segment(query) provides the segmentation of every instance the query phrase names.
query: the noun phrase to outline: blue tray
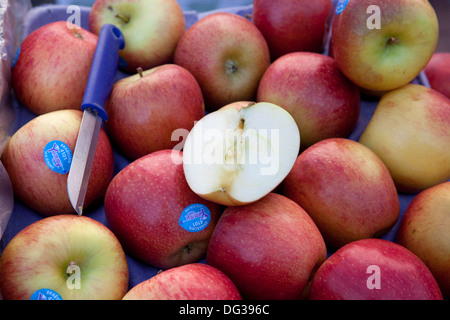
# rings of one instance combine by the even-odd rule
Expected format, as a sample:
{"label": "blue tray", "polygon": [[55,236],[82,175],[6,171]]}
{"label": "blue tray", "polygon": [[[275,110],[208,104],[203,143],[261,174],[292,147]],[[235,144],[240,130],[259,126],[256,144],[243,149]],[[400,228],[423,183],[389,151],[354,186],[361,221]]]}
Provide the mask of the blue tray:
{"label": "blue tray", "polygon": [[[67,12],[67,5],[44,5],[32,9],[28,14],[25,21],[22,38],[24,38],[33,31],[43,25],[52,22],[61,20],[66,21],[71,14]],[[1,253],[9,241],[21,230],[32,223],[43,218],[43,216],[31,210],[19,200],[15,199],[14,208],[9,222],[0,243],[0,251]],[[145,280],[155,275],[160,269],[148,265],[137,260],[127,255],[127,259],[130,273],[129,284],[130,288]],[[357,141],[371,118],[374,111],[378,103],[377,99],[366,99],[362,96],[360,117],[354,130],[348,138]],[[252,6],[230,8],[200,13],[194,12],[185,12],[186,21],[187,27],[189,27],[204,16],[219,11],[224,11],[236,13],[242,16],[252,13]],[[16,122],[14,125],[14,131],[35,117],[35,116],[17,101],[14,99],[13,104],[16,115]],[[395,226],[387,233],[382,238],[390,241],[394,241],[402,215],[415,195],[406,195],[400,194],[400,217]],[[105,216],[103,206],[86,213],[86,215],[108,226]],[[121,154],[114,152],[115,162],[115,173],[117,173],[130,163],[124,158]],[[88,18],[91,7],[80,7],[81,11],[81,27],[88,29]],[[426,78],[422,73],[414,82],[429,86]],[[117,79],[127,76],[126,74],[118,72]]]}

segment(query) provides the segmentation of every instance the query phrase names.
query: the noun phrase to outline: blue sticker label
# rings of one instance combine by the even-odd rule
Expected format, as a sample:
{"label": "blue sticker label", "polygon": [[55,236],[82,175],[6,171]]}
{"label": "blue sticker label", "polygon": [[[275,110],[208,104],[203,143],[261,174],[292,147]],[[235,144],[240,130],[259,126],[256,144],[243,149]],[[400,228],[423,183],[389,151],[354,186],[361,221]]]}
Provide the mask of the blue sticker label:
{"label": "blue sticker label", "polygon": [[336,7],[336,14],[338,15],[343,12],[343,11],[347,5],[349,1],[350,0],[339,0]]}
{"label": "blue sticker label", "polygon": [[43,154],[44,160],[48,167],[52,170],[56,172],[61,174],[65,174],[69,172],[72,161],[72,151],[65,143],[60,141],[55,140],[50,142],[45,146]]}
{"label": "blue sticker label", "polygon": [[43,288],[45,289],[40,289],[33,293],[30,299],[31,300],[63,300],[61,296],[56,292],[53,290]]}
{"label": "blue sticker label", "polygon": [[11,68],[15,68],[14,67],[16,64],[19,58],[20,53],[21,49],[21,47],[19,46],[16,52],[16,54],[14,60],[13,60]]}
{"label": "blue sticker label", "polygon": [[205,205],[196,203],[198,204],[192,204],[185,208],[181,214],[179,221],[180,226],[186,230],[192,232],[198,232],[205,229],[209,224],[211,220],[211,214],[209,209]]}

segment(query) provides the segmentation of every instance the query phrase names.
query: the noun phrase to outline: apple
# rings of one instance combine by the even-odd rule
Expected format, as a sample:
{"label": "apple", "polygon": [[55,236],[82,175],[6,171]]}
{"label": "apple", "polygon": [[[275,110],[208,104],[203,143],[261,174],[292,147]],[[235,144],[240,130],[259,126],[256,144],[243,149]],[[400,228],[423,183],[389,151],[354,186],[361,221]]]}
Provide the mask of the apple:
{"label": "apple", "polygon": [[233,13],[219,12],[207,15],[199,20],[187,30],[180,40],[175,52],[174,63],[183,67],[190,71],[200,84],[205,100],[206,110],[213,111],[227,104],[241,100],[254,100],[259,82],[270,63],[270,53],[266,42],[262,34],[254,24],[243,17]]}
{"label": "apple", "polygon": [[[45,216],[62,214],[75,213],[68,196],[67,189],[67,178],[81,123],[83,114],[81,110],[60,110],[47,113],[34,118],[16,131],[7,144],[1,159],[10,177],[15,196],[35,211]],[[102,201],[109,183],[112,179],[114,168],[114,158],[112,148],[109,139],[102,128],[99,136],[88,186],[85,201],[86,208]]]}
{"label": "apple", "polygon": [[331,255],[319,268],[312,280],[309,297],[310,300],[442,300],[442,295],[436,281],[430,271],[422,261],[408,249],[393,242],[374,238],[355,241],[344,246]]}
{"label": "apple", "polygon": [[191,191],[184,177],[181,151],[165,149],[151,153],[132,162],[119,172],[112,180],[107,190],[104,203],[105,216],[109,226],[121,242],[126,252],[141,261],[155,267],[166,269],[200,260],[205,256],[210,237],[221,212],[221,207],[217,204],[204,200]]}
{"label": "apple", "polygon": [[443,94],[450,99],[450,52],[435,52],[424,70],[430,84],[431,88]]}
{"label": "apple", "polygon": [[326,258],[327,251],[324,240],[313,221],[301,207],[291,200],[281,195],[274,193],[270,193],[262,199],[249,205],[227,207],[223,213],[212,234],[206,257],[206,263],[215,267],[224,272],[234,283],[244,299],[253,300],[295,300],[307,297],[309,280],[320,265]]}
{"label": "apple", "polygon": [[285,55],[274,61],[264,74],[260,82],[257,93],[257,101],[271,102],[283,107],[294,117],[301,133],[301,148],[306,148],[319,141],[327,138],[340,137],[347,137],[354,129],[360,113],[360,97],[359,88],[351,82],[340,72],[334,59],[318,53],[302,52],[293,52]]}
{"label": "apple", "polygon": [[382,97],[370,121],[358,141],[371,149],[381,158],[389,170],[400,193],[416,193],[437,184],[447,181],[450,177],[450,130],[450,100],[439,92],[421,85],[409,84],[401,88],[391,91]]}
{"label": "apple", "polygon": [[0,258],[0,282],[1,294],[5,300],[30,300],[39,295],[38,290],[44,289],[45,295],[54,299],[73,300],[119,300],[125,295],[128,289],[128,281],[129,271],[125,254],[119,242],[113,233],[101,223],[88,217],[69,214],[49,217],[38,220],[20,231],[7,245]]}
{"label": "apple", "polygon": [[413,198],[406,210],[397,233],[396,242],[407,248],[419,257],[427,266],[433,274],[440,287],[444,297],[449,299],[450,295],[450,232],[450,220],[448,216],[450,205],[450,182],[445,182],[429,188],[423,191]]}
{"label": "apple", "polygon": [[398,88],[409,83],[422,71],[429,61],[437,46],[439,32],[437,16],[432,6],[428,1],[416,0],[382,0],[374,2],[373,0],[360,0],[358,1],[345,1],[346,7],[338,6],[332,25],[332,31],[333,55],[341,71],[352,81],[364,89],[375,91],[386,91]]}
{"label": "apple", "polygon": [[174,148],[177,142],[172,139],[172,134],[177,130],[184,130],[188,132],[193,126],[205,113],[202,92],[195,78],[185,69],[175,64],[167,64],[147,70],[120,80],[114,84],[111,94],[106,104],[106,108],[109,118],[105,125],[114,147],[129,159],[134,160],[157,150]]}
{"label": "apple", "polygon": [[201,263],[191,263],[162,271],[153,277],[138,284],[128,291],[122,300],[242,300],[241,295],[232,281],[221,271],[209,265]]}
{"label": "apple", "polygon": [[98,35],[103,24],[112,24],[119,28],[124,36],[126,44],[125,48],[119,52],[125,63],[121,67],[124,71],[131,72],[135,72],[139,67],[145,70],[164,64],[172,62],[176,47],[186,28],[185,18],[182,9],[176,0],[96,0],[93,4],[89,16],[89,29],[94,33]]}
{"label": "apple", "polygon": [[391,229],[399,218],[400,208],[399,198],[393,181],[386,167],[377,155],[364,145],[352,140],[341,138],[332,138],[318,142],[301,153],[297,159],[291,171],[286,178],[283,185],[283,194],[296,202],[307,211],[318,227],[329,247],[338,248],[350,242],[365,238],[381,236]]}
{"label": "apple", "polygon": [[197,194],[203,198],[223,205],[230,206],[247,204],[259,200],[278,186],[290,171],[299,153],[300,139],[299,130],[292,116],[284,109],[271,103],[259,103],[240,108],[224,108],[208,114],[196,123],[186,138],[183,151],[183,165],[185,177],[190,188]]}
{"label": "apple", "polygon": [[268,44],[270,51],[272,61],[288,53],[301,51],[316,52],[322,52],[324,45],[324,39],[326,35],[326,26],[333,4],[331,0],[319,0],[313,1],[303,0],[297,1],[281,0],[253,0],[253,9],[252,20],[264,36]]}
{"label": "apple", "polygon": [[98,38],[95,34],[64,21],[59,21],[47,24],[37,29],[25,38],[20,47],[20,53],[11,73],[11,83],[16,98],[35,115],[40,115],[48,112],[66,109],[80,109],[89,75],[92,62],[96,48]]}

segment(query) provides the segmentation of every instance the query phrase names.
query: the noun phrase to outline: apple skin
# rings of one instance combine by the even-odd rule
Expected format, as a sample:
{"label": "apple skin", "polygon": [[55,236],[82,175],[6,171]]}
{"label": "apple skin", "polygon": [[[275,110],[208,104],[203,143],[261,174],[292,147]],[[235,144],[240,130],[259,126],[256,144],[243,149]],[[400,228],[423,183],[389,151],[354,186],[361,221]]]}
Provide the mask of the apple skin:
{"label": "apple skin", "polygon": [[401,222],[397,235],[396,242],[407,248],[419,257],[427,266],[433,274],[440,287],[443,294],[444,298],[450,298],[450,220],[448,216],[450,205],[450,182],[446,182],[429,188],[416,195],[407,208]]}
{"label": "apple skin", "polygon": [[355,141],[342,138],[333,138],[318,142],[301,153],[289,174],[284,181],[283,194],[296,202],[307,211],[318,227],[329,247],[338,248],[350,242],[365,238],[381,236],[389,230],[399,218],[400,209],[399,198],[393,181],[385,165],[370,149]]}
{"label": "apple skin", "polygon": [[94,34],[82,28],[76,29],[69,29],[67,21],[60,21],[44,25],[27,36],[21,44],[18,60],[12,69],[11,78],[12,87],[16,98],[35,115],[40,115],[48,112],[66,109],[74,109],[79,110],[81,105],[97,43],[98,37]]}
{"label": "apple skin", "polygon": [[294,202],[283,196],[275,193],[271,193],[260,200],[249,205],[229,207],[224,211],[215,228],[207,252],[206,263],[223,271],[234,283],[244,299],[257,300],[297,300],[307,297],[309,279],[325,259],[327,253],[325,243],[319,231],[307,213]]}
{"label": "apple skin", "polygon": [[421,85],[409,84],[401,88],[391,91],[382,97],[370,121],[358,141],[373,150],[382,160],[390,171],[399,192],[404,193],[416,193],[437,184],[447,181],[450,177],[450,130],[450,99],[436,91]]}
{"label": "apple skin", "polygon": [[204,97],[207,111],[213,111],[227,104],[237,101],[255,100],[258,84],[263,74],[270,64],[270,55],[267,43],[261,33],[255,25],[246,19],[236,14],[223,12],[214,13],[202,18],[189,28],[180,40],[175,53],[174,62],[190,71],[200,84]]}
{"label": "apple skin", "polygon": [[[125,254],[119,242],[113,233],[101,223],[88,217],[69,214],[43,218],[21,230],[7,245],[0,258],[0,282],[1,294],[5,300],[29,300],[36,290],[46,288],[56,291],[65,300],[119,300],[125,295],[128,289],[129,271]],[[66,273],[71,263],[79,267],[81,289],[71,288],[66,284],[71,274]]]}
{"label": "apple skin", "polygon": [[450,99],[450,52],[435,52],[424,70],[424,71],[429,81],[431,88],[443,94]]}
{"label": "apple skin", "polygon": [[[197,261],[204,257],[212,232],[221,212],[221,206],[205,200],[197,196],[189,187],[183,174],[182,157],[182,152],[167,149],[157,151],[136,160],[128,165],[113,178],[106,193],[104,205],[105,215],[109,226],[119,239],[127,253],[150,265],[165,269]],[[179,225],[180,215],[187,206],[198,203],[204,205],[211,211],[211,220],[206,228],[197,232],[189,232]]]}
{"label": "apple skin", "polygon": [[332,27],[333,56],[336,60],[341,71],[352,81],[364,89],[375,91],[384,91],[396,89],[410,82],[422,71],[429,61],[437,46],[439,32],[437,16],[429,1],[415,0],[382,0],[375,2],[380,11],[380,29],[367,28],[371,15],[367,13],[369,7],[375,3],[371,0],[349,1],[342,13],[334,15]]}
{"label": "apple skin", "polygon": [[[10,177],[15,195],[33,210],[45,216],[76,213],[70,202],[67,190],[67,174],[62,174],[52,171],[45,162],[43,154],[45,146],[53,140],[58,140],[63,142],[74,152],[83,113],[79,110],[60,110],[47,113],[36,117],[24,125],[11,137],[6,146],[1,159]],[[99,136],[84,205],[86,208],[102,201],[109,183],[113,177],[114,165],[114,158],[111,144],[105,132],[101,129]]]}
{"label": "apple skin", "polygon": [[241,295],[232,281],[221,271],[209,265],[201,263],[192,263],[181,266],[172,268],[159,273],[153,277],[140,283],[135,286],[124,296],[123,300],[242,300]]}
{"label": "apple skin", "polygon": [[306,148],[323,139],[335,137],[346,137],[351,133],[357,122],[360,112],[360,97],[359,88],[351,82],[340,72],[334,59],[318,53],[302,52],[296,52],[287,54],[273,62],[264,74],[260,82],[257,93],[257,102],[266,101],[279,105],[288,111],[295,119],[301,133],[301,147]]}
{"label": "apple skin", "polygon": [[114,84],[111,94],[106,104],[106,109],[109,116],[106,126],[107,133],[115,147],[130,160],[134,160],[154,151],[173,148],[179,142],[171,140],[173,131],[180,129],[191,130],[195,122],[201,119],[205,113],[202,92],[195,78],[185,68],[172,64],[167,64],[143,71],[142,77],[138,74],[120,80]]}
{"label": "apple skin", "polygon": [[[124,36],[126,44],[124,49],[119,52],[120,56],[125,60],[126,66],[120,66],[124,71],[131,72],[135,72],[139,67],[145,70],[164,64],[172,62],[175,49],[181,37],[184,33],[186,29],[185,17],[181,8],[177,1],[173,0],[96,0],[91,8],[89,16],[89,29],[94,33],[98,35],[103,24],[108,23],[112,24],[119,28]],[[130,20],[126,22],[119,17],[118,15]]]}
{"label": "apple skin", "polygon": [[330,12],[333,7],[332,0],[301,1],[277,0],[255,0],[253,3],[253,9],[252,20],[264,36],[269,46],[272,61],[288,53],[301,51],[316,52],[321,52],[323,49],[326,25]]}
{"label": "apple skin", "polygon": [[[437,283],[430,271],[422,261],[408,249],[393,242],[374,238],[355,241],[344,246],[330,256],[320,267],[312,280],[309,297],[310,300],[442,300],[443,298]],[[370,276],[374,276],[376,271],[368,270],[369,266],[379,266],[380,289],[375,288],[369,289]]]}

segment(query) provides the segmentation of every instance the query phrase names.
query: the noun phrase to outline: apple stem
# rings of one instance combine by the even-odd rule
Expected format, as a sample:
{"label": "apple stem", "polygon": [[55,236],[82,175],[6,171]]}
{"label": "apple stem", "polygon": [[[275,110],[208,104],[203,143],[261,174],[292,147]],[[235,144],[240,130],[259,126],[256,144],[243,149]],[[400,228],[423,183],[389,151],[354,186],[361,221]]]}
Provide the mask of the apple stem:
{"label": "apple stem", "polygon": [[123,15],[119,13],[118,12],[115,16],[115,17],[121,19],[126,25],[130,20],[130,18]]}
{"label": "apple stem", "polygon": [[138,67],[137,69],[138,75],[139,73],[140,78],[143,78],[143,69],[140,67]]}
{"label": "apple stem", "polygon": [[397,38],[393,37],[389,37],[391,38],[388,40],[388,45],[397,44],[399,43],[397,42],[399,42]]}

